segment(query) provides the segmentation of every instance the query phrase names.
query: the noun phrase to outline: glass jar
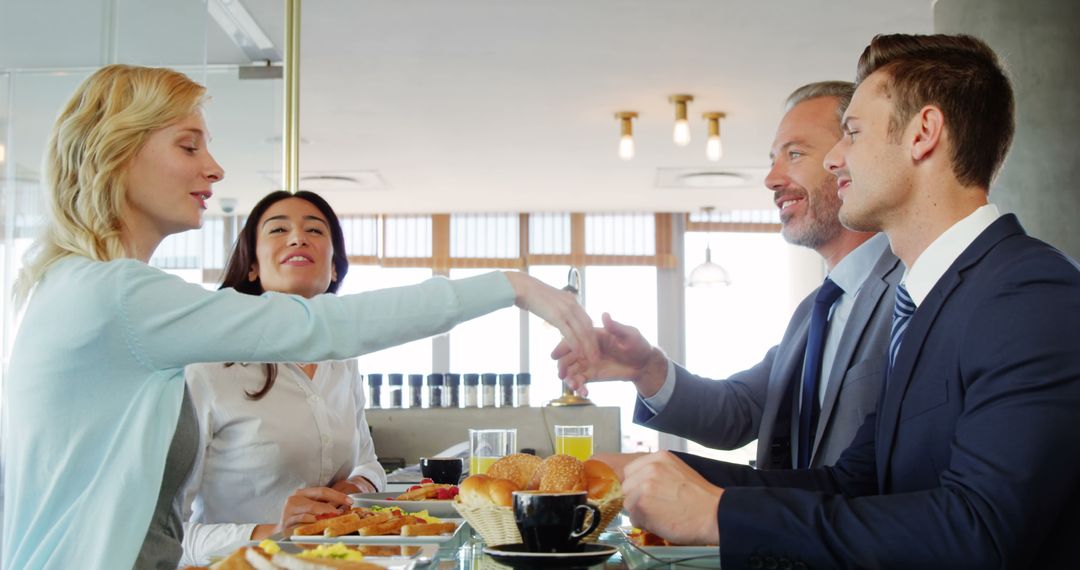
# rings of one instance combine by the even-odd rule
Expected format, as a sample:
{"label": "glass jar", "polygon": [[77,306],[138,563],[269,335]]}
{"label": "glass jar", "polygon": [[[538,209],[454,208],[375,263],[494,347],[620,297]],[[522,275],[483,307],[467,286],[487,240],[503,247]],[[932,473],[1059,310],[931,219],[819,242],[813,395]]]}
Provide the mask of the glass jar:
{"label": "glass jar", "polygon": [[460,390],[461,376],[460,374],[446,374],[446,395],[444,401],[444,407],[452,408],[456,408],[460,407],[459,390]]}
{"label": "glass jar", "polygon": [[367,374],[367,381],[369,393],[366,407],[369,408],[377,409],[381,408],[381,392],[383,381],[383,374]]}
{"label": "glass jar", "polygon": [[397,373],[388,374],[389,394],[390,409],[399,409],[403,407],[403,374]]}
{"label": "glass jar", "polygon": [[496,407],[496,386],[497,376],[493,373],[485,373],[481,375],[482,390],[481,407]]}
{"label": "glass jar", "polygon": [[415,409],[419,409],[423,407],[423,399],[422,395],[423,389],[423,375],[419,374],[409,374],[408,378],[409,390],[409,407]]}
{"label": "glass jar", "polygon": [[427,379],[428,387],[428,408],[439,408],[443,407],[444,393],[444,375],[440,373],[433,373],[428,375]]}
{"label": "glass jar", "polygon": [[478,393],[479,383],[479,374],[473,373],[464,374],[464,407],[478,407],[479,405]]}
{"label": "glass jar", "polygon": [[499,374],[500,399],[498,407],[514,407],[514,374],[510,373]]}
{"label": "glass jar", "polygon": [[516,405],[519,407],[530,407],[531,374],[527,372],[523,372],[516,375]]}

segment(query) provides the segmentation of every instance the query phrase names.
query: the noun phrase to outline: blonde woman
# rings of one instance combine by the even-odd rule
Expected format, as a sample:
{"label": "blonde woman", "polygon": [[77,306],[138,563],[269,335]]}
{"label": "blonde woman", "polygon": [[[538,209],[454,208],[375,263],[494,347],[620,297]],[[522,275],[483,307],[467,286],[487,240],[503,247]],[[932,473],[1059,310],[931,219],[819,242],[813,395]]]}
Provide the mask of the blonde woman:
{"label": "blonde woman", "polygon": [[[343,296],[246,295],[228,291],[211,292],[152,268],[146,263],[164,236],[199,227],[214,185],[225,173],[207,150],[207,129],[201,113],[205,88],[170,70],[114,65],[95,72],[80,86],[55,123],[47,151],[46,190],[51,216],[18,281],[15,299],[26,308],[14,345],[3,400],[4,499],[2,568],[64,568],[74,559],[83,568],[175,568],[182,551],[178,493],[192,465],[198,440],[197,423],[185,391],[183,366],[199,362],[313,362],[343,359],[447,330],[457,323],[515,303],[557,325],[585,355],[597,353],[589,319],[569,296],[522,274],[497,272],[466,280],[432,279],[416,286]],[[409,326],[386,326],[404,320]]]}

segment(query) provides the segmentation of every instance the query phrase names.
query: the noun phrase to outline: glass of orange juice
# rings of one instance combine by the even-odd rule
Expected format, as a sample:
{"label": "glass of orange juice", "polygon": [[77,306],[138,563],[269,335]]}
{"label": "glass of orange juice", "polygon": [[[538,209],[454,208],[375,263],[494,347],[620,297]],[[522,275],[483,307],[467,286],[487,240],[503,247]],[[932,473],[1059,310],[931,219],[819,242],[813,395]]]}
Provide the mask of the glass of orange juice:
{"label": "glass of orange juice", "polygon": [[470,453],[470,464],[469,471],[470,475],[484,474],[492,464],[500,458],[515,452],[516,446],[516,429],[469,429]]}
{"label": "glass of orange juice", "polygon": [[573,426],[555,425],[555,453],[571,455],[582,461],[588,460],[593,454],[593,425]]}

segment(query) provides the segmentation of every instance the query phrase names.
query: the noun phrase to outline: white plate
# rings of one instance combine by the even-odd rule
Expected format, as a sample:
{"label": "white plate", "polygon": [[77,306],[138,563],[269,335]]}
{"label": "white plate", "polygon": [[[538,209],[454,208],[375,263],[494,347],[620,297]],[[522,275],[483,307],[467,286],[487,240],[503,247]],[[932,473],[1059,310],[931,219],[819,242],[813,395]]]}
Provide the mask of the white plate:
{"label": "white plate", "polygon": [[381,544],[402,545],[435,544],[450,541],[461,529],[465,520],[458,518],[445,518],[442,522],[452,522],[457,524],[456,528],[451,534],[432,536],[407,536],[393,535],[371,536],[349,535],[330,537],[317,535],[307,536],[291,536],[288,540],[298,543],[333,543],[340,542],[346,544]]}
{"label": "white plate", "polygon": [[719,558],[719,550],[717,546],[640,546],[634,543],[629,536],[633,527],[623,526],[618,528],[626,539],[628,545],[648,557],[664,561],[687,560],[699,560],[706,561]]}
{"label": "white plate", "polygon": [[353,507],[365,507],[369,508],[373,506],[386,507],[397,507],[408,513],[427,510],[430,515],[441,518],[446,517],[459,517],[458,513],[453,506],[453,500],[437,500],[403,501],[393,500],[401,493],[368,493],[366,494],[355,494],[349,495],[353,502]]}
{"label": "white plate", "polygon": [[[390,570],[411,570],[416,566],[429,564],[435,559],[439,546],[434,544],[416,545],[419,550],[411,556],[383,556],[365,555],[364,561],[380,565]],[[289,554],[298,554],[304,550],[298,544],[291,544],[286,541],[276,541],[282,552]],[[225,558],[228,554],[222,555],[213,555],[209,557],[209,563],[214,564]],[[252,541],[246,546],[258,546],[260,541]]]}

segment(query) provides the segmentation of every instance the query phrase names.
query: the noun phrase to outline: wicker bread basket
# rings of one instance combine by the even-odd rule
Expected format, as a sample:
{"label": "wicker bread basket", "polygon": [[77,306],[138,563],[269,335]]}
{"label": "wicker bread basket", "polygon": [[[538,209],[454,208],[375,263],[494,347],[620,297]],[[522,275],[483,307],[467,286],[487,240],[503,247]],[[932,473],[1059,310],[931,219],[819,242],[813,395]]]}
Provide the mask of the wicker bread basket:
{"label": "wicker bread basket", "polygon": [[501,507],[493,505],[487,505],[480,507],[472,507],[456,501],[453,506],[470,525],[484,540],[488,546],[522,543],[522,539],[516,525],[512,507]]}
{"label": "wicker bread basket", "polygon": [[[456,502],[452,505],[470,525],[484,540],[488,546],[522,543],[521,536],[517,528],[512,507],[500,507],[492,505],[488,505],[481,507],[473,507]],[[613,498],[598,502],[590,499],[589,503],[600,508],[601,518],[600,523],[593,532],[583,538],[582,541],[592,543],[597,541],[602,533],[621,511],[623,502],[623,496]]]}
{"label": "wicker bread basket", "polygon": [[621,495],[600,501],[589,500],[588,503],[599,507],[601,515],[601,521],[594,531],[582,539],[585,542],[596,542],[604,531],[619,514],[621,512],[623,504],[623,496]]}

